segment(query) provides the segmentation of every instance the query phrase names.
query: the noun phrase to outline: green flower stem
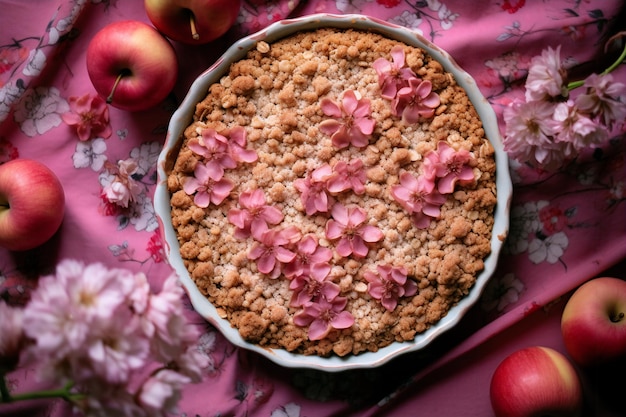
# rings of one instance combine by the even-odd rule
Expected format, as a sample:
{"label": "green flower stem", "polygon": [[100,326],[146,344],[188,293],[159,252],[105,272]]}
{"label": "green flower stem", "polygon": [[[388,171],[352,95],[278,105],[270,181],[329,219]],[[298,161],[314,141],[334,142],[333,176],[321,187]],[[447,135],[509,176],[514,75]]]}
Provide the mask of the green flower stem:
{"label": "green flower stem", "polygon": [[10,401],[11,396],[10,395],[6,382],[4,375],[5,374],[0,374],[0,403]]}
{"label": "green flower stem", "polygon": [[[617,68],[626,58],[626,44],[621,54],[616,61],[602,72],[601,75],[605,75],[611,72]],[[568,90],[572,90],[581,86],[584,84],[584,80],[579,80],[571,82],[567,85]]]}
{"label": "green flower stem", "polygon": [[66,400],[64,401],[73,402],[82,399],[85,395],[78,393],[72,393],[71,390],[73,386],[73,382],[68,382],[64,387],[57,389],[35,391],[21,394],[11,395],[9,392],[4,376],[0,376],[0,394],[1,392],[0,402],[6,403],[19,401],[40,399],[59,398]]}

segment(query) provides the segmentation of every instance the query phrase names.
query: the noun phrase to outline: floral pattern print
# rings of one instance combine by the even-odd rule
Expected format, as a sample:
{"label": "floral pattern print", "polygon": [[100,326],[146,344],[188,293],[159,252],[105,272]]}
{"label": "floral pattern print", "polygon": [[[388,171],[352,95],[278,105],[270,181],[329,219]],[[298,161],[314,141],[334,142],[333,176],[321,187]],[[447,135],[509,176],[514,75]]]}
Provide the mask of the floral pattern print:
{"label": "floral pattern print", "polygon": [[[76,117],[90,112],[74,98],[95,96],[80,52],[99,27],[118,18],[144,16],[139,3],[108,0],[66,0],[58,2],[41,2],[37,14],[22,25],[5,24],[6,19],[20,19],[19,9],[4,8],[0,18],[0,164],[19,157],[41,159],[62,176],[69,208],[57,251],[48,245],[27,258],[0,253],[0,300],[8,305],[23,307],[36,287],[33,277],[51,274],[60,259],[77,256],[123,266],[150,276],[150,284],[160,288],[170,272],[151,198],[156,184],[156,163],[170,116],[184,93],[180,91],[146,114],[129,114],[110,107],[105,110],[92,100],[89,108],[98,116],[95,125]],[[626,153],[623,127],[616,123],[624,117],[623,102],[611,103],[615,86],[604,79],[590,78],[573,104],[601,118],[609,128],[604,139],[576,157],[575,163],[553,172],[510,159],[510,168],[515,190],[510,212],[510,228],[496,272],[462,328],[448,331],[459,352],[465,352],[534,311],[548,305],[607,264],[624,258],[623,214],[626,201]],[[525,81],[532,78],[532,60],[548,47],[559,52],[562,67],[583,79],[594,71],[603,53],[611,54],[615,44],[609,43],[625,10],[623,2],[488,0],[477,3],[457,0],[244,0],[239,19],[228,39],[190,62],[196,70],[208,67],[234,39],[255,32],[280,19],[316,13],[360,13],[409,28],[448,51],[462,68],[473,76],[504,128],[504,112],[512,103],[525,101]],[[201,385],[190,387],[175,415],[179,417],[247,416],[298,417],[329,415],[386,415],[387,407],[409,402],[401,393],[416,385],[423,370],[433,363],[447,364],[455,356],[424,350],[398,359],[398,366],[335,374],[301,369],[283,369],[231,344],[196,312],[186,298],[184,312],[199,328],[197,353],[202,357]],[[245,237],[256,231],[260,246],[252,255],[271,276],[280,270],[290,277],[296,307],[314,298],[324,300],[298,316],[316,338],[357,319],[341,313],[343,301],[327,280],[330,255],[317,241],[303,236],[295,252],[285,253],[279,243],[291,236],[262,235],[281,220],[260,195],[242,195],[231,220]],[[298,185],[308,214],[331,211],[334,193],[347,191],[362,192],[365,176],[360,159],[325,166]],[[327,132],[340,144],[362,146],[371,129],[366,97],[337,96]],[[423,220],[439,211],[440,200],[419,201],[412,197],[425,187],[431,192],[433,183],[421,184],[404,174],[397,182],[396,197]],[[402,287],[402,274],[372,272],[372,292],[391,308],[397,296],[415,289]],[[362,225],[357,213],[337,213],[340,222],[331,227],[331,237],[345,241],[345,254],[353,256],[368,248],[345,239],[346,226]],[[389,61],[378,63],[391,100],[405,84],[395,84],[388,73],[404,74],[404,57],[395,51]],[[228,157],[242,164],[253,160],[239,131],[229,137]],[[160,388],[177,382],[164,373],[147,385],[142,398],[149,402]],[[8,375],[8,389],[19,393],[32,384],[28,371]],[[422,100],[412,110],[428,113],[428,86],[417,85],[406,93]],[[60,400],[42,408],[41,415],[55,417],[71,415],[70,406]],[[572,103],[562,102],[556,116],[565,118],[572,113]],[[549,110],[534,106],[523,110],[529,119]],[[614,82],[626,82],[623,64],[612,73]],[[440,172],[439,180],[464,181],[465,176]],[[225,158],[210,167],[227,172],[231,163]],[[190,73],[179,80],[184,90],[198,74]],[[554,134],[554,126],[540,126],[546,134]],[[377,238],[370,229],[364,236],[369,240]],[[398,114],[408,106],[398,101]]]}

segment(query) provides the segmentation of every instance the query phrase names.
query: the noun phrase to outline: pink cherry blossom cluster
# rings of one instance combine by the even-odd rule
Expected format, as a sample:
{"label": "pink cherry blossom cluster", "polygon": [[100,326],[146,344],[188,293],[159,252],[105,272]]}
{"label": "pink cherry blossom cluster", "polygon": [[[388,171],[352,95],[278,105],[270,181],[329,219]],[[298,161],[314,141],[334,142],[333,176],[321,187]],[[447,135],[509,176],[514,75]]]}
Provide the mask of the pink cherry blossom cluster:
{"label": "pink cherry blossom cluster", "polygon": [[[601,74],[592,74],[580,82],[567,83],[567,72],[561,62],[560,45],[555,49],[549,47],[532,59],[525,85],[525,101],[514,101],[504,111],[505,131],[504,148],[512,158],[536,168],[551,171],[557,170],[576,159],[583,150],[601,145],[609,138],[610,132],[617,124],[623,124],[626,114],[626,85],[614,81],[612,76],[606,71]],[[582,87],[585,91],[575,97],[569,93],[577,87]],[[624,60],[624,52],[619,61]]]}
{"label": "pink cherry blossom cluster", "polygon": [[337,161],[333,166],[325,164],[317,168],[308,174],[306,178],[301,178],[294,181],[294,187],[300,192],[302,201],[307,215],[312,215],[316,213],[328,213],[333,204],[334,200],[333,196],[346,191],[351,190],[358,195],[364,194],[365,190],[366,174],[362,160],[358,159],[354,159],[348,162],[342,161]]}
{"label": "pink cherry blossom cluster", "polygon": [[194,195],[194,202],[198,207],[205,208],[211,204],[218,205],[228,196],[234,187],[233,182],[224,176],[226,169],[236,168],[238,163],[242,162],[249,163],[257,161],[258,156],[254,150],[247,150],[246,130],[242,127],[238,126],[230,130],[228,139],[211,128],[204,129],[199,137],[190,140],[188,146],[193,152],[204,158],[204,163],[198,162],[194,169],[194,176],[187,178],[183,185],[183,190],[189,195]]}
{"label": "pink cherry blossom cluster", "polygon": [[131,203],[139,201],[140,196],[145,188],[134,176],[139,172],[139,165],[135,159],[131,158],[126,160],[120,160],[116,165],[107,161],[105,165],[110,178],[108,178],[103,186],[102,193],[102,198],[110,203],[127,209]]}
{"label": "pink cherry blossom cluster", "polygon": [[70,97],[68,101],[70,110],[60,116],[67,125],[74,127],[80,141],[86,141],[100,137],[105,139],[110,137],[112,133],[112,129],[110,123],[108,104],[98,95],[85,94],[79,97]]}
{"label": "pink cherry blossom cluster", "polygon": [[[42,276],[25,307],[10,307],[0,301],[0,378],[20,364],[35,366],[40,378],[43,382],[65,386],[57,394],[71,402],[86,416],[112,415],[123,416],[161,416],[174,411],[184,385],[201,380],[203,368],[207,366],[207,359],[195,345],[198,335],[196,329],[186,322],[183,303],[184,293],[175,274],[166,279],[159,293],[153,293],[145,275],[121,269],[108,269],[101,264],[85,264],[72,260],[64,260],[58,264],[55,275]],[[11,401],[16,398],[4,390],[2,400]],[[20,394],[19,398],[38,398],[36,392],[30,395]]]}
{"label": "pink cherry blossom cluster", "polygon": [[465,149],[455,150],[445,141],[440,141],[437,146],[437,150],[426,154],[424,162],[424,172],[417,177],[406,171],[400,175],[400,183],[391,187],[391,195],[411,216],[414,225],[419,228],[427,228],[433,218],[438,218],[440,214],[440,209],[446,200],[445,194],[452,193],[457,182],[466,183],[471,183],[475,177],[472,167],[473,159],[472,155]]}
{"label": "pink cherry blossom cluster", "polygon": [[440,98],[432,89],[432,83],[427,80],[422,80],[406,65],[404,48],[398,44],[391,49],[392,63],[383,57],[378,59],[372,64],[377,73],[382,97],[391,101],[391,107],[394,115],[401,118],[407,124],[417,123],[421,117],[428,118],[433,117],[435,110],[440,104]]}
{"label": "pink cherry blossom cluster", "polygon": [[411,296],[417,293],[417,284],[412,280],[407,278],[407,270],[403,267],[395,267],[391,265],[377,265],[377,272],[371,271],[364,272],[364,277],[368,282],[368,291],[373,298],[380,300],[383,307],[389,311],[393,311],[397,306],[399,298],[403,296]]}

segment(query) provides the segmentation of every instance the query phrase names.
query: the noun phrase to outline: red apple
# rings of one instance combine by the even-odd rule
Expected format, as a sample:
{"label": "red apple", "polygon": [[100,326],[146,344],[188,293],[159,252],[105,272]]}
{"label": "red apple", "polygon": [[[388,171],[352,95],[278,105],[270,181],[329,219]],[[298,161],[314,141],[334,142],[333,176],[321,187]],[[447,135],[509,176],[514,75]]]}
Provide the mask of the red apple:
{"label": "red apple", "polygon": [[178,63],[175,51],[167,39],[154,28],[146,23],[131,20],[112,23],[102,29],[93,37],[88,46],[86,60],[88,74],[97,92],[113,106],[127,111],[139,111],[153,107],[165,99],[174,87],[178,73]]}
{"label": "red apple", "polygon": [[567,358],[556,350],[545,347],[535,346],[516,351],[504,359],[497,367],[492,377],[490,388],[490,397],[493,410],[497,417],[535,417],[539,416],[550,417],[565,416],[570,417],[579,416],[582,410],[583,402],[582,387],[578,376],[574,368]]}
{"label": "red apple", "polygon": [[565,306],[561,320],[562,337],[567,351],[574,361],[584,367],[604,365],[626,359],[626,280],[610,277],[599,277],[582,284],[572,295]]}
{"label": "red apple", "polygon": [[49,240],[59,229],[64,217],[65,199],[64,191],[58,177],[45,165],[37,161],[26,159],[15,159],[0,165],[0,246],[13,251],[21,251],[35,248]]}
{"label": "red apple", "polygon": [[176,41],[189,44],[203,44],[214,40],[225,34],[234,24],[239,14],[242,2],[241,0],[145,0],[144,4],[147,15],[155,27],[169,38]]}

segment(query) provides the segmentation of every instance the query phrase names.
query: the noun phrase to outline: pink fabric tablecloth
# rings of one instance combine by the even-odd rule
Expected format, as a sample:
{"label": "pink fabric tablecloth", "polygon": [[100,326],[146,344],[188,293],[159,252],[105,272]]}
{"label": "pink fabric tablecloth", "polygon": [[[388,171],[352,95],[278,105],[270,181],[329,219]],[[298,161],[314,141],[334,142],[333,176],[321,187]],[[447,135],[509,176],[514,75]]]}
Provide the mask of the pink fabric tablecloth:
{"label": "pink fabric tablecloth", "polygon": [[[503,107],[523,94],[523,84],[530,60],[548,46],[561,46],[561,55],[583,76],[600,71],[611,61],[603,56],[604,43],[615,33],[626,30],[626,7],[622,0],[591,1],[457,0],[311,0],[246,0],[237,25],[222,39],[202,47],[174,44],[179,57],[180,77],[173,93],[158,107],[134,114],[110,107],[112,137],[80,143],[73,129],[62,121],[61,114],[68,111],[68,98],[95,92],[86,73],[85,48],[94,34],[108,23],[129,18],[149,22],[141,1],[92,0],[0,0],[0,164],[17,157],[41,160],[62,180],[68,204],[64,223],[55,237],[40,248],[19,254],[0,250],[0,297],[13,305],[25,302],[38,277],[53,272],[59,261],[69,258],[145,272],[156,287],[172,272],[163,256],[159,232],[152,205],[157,157],[164,141],[169,117],[183,98],[194,78],[212,63],[235,40],[282,18],[322,12],[366,14],[414,29],[450,53],[461,66],[473,76],[501,120]],[[234,347],[189,307],[188,316],[203,331],[199,343],[210,364],[201,383],[187,386],[180,404],[180,416],[261,416],[284,417],[341,416],[491,416],[488,394],[489,379],[497,363],[518,347],[541,344],[563,351],[558,321],[566,296],[582,282],[607,272],[626,279],[622,262],[626,257],[626,159],[624,131],[614,131],[611,143],[570,169],[548,175],[513,162],[514,197],[511,209],[511,231],[497,269],[482,298],[459,325],[422,351],[409,354],[379,368],[332,374],[308,370],[282,368],[257,355]],[[134,157],[142,168],[144,193],[131,211],[112,210],[100,197],[108,174],[106,161],[115,161]],[[0,406],[1,416],[69,416],[72,408],[62,401],[47,400]],[[626,412],[624,402],[613,403],[602,395],[597,383],[603,376],[587,375],[587,416],[623,416]],[[28,366],[8,374],[9,388],[18,393],[39,385]],[[626,68],[623,64],[613,73],[616,80],[626,83]],[[623,267],[604,272],[617,264]]]}

